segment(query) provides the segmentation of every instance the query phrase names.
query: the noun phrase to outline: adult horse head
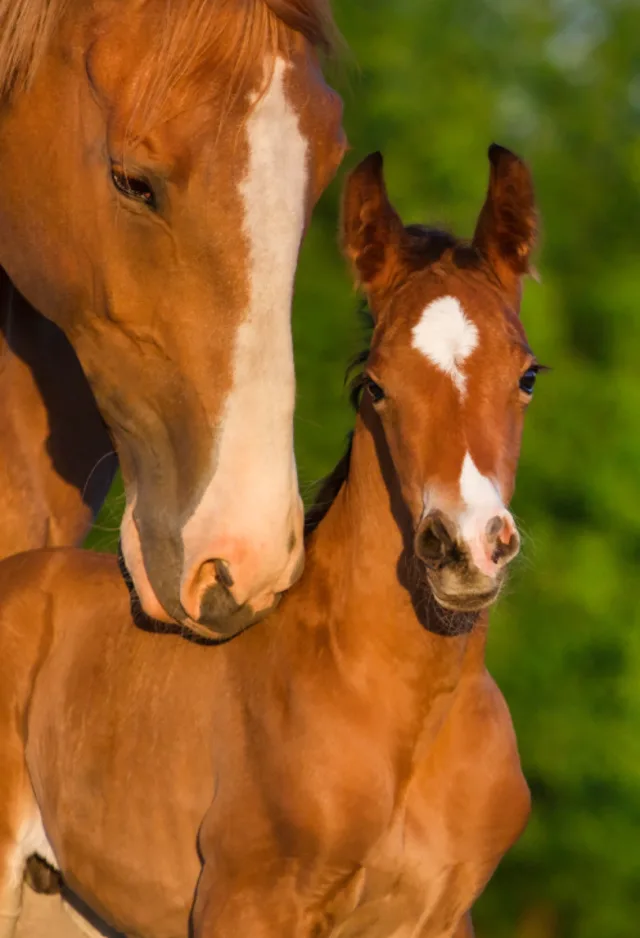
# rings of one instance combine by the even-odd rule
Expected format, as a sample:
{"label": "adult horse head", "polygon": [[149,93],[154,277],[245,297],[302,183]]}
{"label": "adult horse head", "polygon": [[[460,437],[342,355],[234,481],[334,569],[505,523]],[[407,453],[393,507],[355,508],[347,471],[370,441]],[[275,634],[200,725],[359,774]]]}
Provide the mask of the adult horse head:
{"label": "adult horse head", "polygon": [[75,348],[115,442],[127,491],[121,549],[145,612],[157,618],[230,635],[255,619],[297,578],[302,566],[302,513],[293,454],[294,373],[290,321],[293,280],[301,240],[315,201],[335,172],[344,150],[340,100],[323,82],[316,47],[330,46],[332,25],[326,0],[0,0],[0,263],[29,302],[63,328]]}

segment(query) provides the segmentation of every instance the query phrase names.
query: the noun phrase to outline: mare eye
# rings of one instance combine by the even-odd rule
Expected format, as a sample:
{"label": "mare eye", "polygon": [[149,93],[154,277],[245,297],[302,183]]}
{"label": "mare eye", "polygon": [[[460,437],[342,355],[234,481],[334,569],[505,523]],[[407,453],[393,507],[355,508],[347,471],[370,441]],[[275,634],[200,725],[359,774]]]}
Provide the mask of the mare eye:
{"label": "mare eye", "polygon": [[382,402],[385,398],[385,393],[382,387],[370,378],[367,378],[367,389],[371,397],[374,404]]}
{"label": "mare eye", "polygon": [[128,198],[142,203],[153,209],[157,208],[155,194],[150,184],[145,179],[129,175],[121,167],[113,165],[111,172],[112,180],[116,189]]}
{"label": "mare eye", "polygon": [[519,386],[522,391],[529,396],[533,395],[535,385],[538,371],[537,367],[531,367],[524,373],[520,379]]}

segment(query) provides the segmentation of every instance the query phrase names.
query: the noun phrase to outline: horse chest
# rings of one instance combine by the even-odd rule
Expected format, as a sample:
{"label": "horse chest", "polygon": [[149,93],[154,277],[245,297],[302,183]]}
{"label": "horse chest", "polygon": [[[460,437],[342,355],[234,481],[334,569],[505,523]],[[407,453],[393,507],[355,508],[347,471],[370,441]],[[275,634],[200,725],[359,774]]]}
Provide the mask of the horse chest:
{"label": "horse chest", "polygon": [[[434,748],[418,766],[389,827],[366,858],[357,902],[331,933],[331,938],[398,938],[451,938],[483,889],[504,854],[522,832],[529,813],[529,792],[521,771],[508,712],[490,682],[487,706],[475,727],[476,733],[468,735],[467,708],[458,706]],[[461,746],[460,731],[464,726],[466,740],[473,739],[473,744]]]}
{"label": "horse chest", "polygon": [[463,858],[437,825],[430,837],[416,836],[404,819],[399,819],[368,859],[363,871],[359,899],[356,906],[331,933],[331,938],[358,938],[365,934],[369,938],[402,938],[412,936],[424,938],[446,938],[454,933],[462,916],[476,895],[478,858]]}

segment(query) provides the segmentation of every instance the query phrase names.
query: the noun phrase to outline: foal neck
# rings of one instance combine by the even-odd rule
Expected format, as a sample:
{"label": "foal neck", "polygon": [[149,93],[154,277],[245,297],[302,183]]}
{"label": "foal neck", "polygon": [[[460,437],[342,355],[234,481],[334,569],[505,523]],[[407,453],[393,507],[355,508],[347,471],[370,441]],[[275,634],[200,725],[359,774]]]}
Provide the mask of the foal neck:
{"label": "foal neck", "polygon": [[438,608],[426,583],[426,572],[414,555],[412,524],[401,493],[379,420],[367,399],[362,400],[353,439],[348,476],[329,511],[309,542],[306,580],[318,605],[321,598],[323,621],[331,632],[334,645],[360,674],[373,662],[384,678],[414,685],[421,696],[432,699],[435,687],[455,687],[464,668],[483,662],[485,619],[481,617],[470,634],[455,634],[462,620]]}

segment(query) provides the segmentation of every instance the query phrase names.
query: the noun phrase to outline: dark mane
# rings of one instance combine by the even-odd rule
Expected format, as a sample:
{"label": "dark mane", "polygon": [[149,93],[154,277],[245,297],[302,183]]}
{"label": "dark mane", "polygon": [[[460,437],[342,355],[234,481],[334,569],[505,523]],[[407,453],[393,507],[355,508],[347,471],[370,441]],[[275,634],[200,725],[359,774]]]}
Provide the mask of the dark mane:
{"label": "dark mane", "polygon": [[[354,431],[350,431],[347,437],[347,443],[345,452],[333,470],[318,483],[316,495],[312,504],[305,514],[304,534],[305,538],[309,537],[322,521],[330,509],[349,474]],[[369,344],[367,347],[357,354],[348,365],[345,377],[345,383],[349,390],[349,398],[353,408],[357,412],[364,383],[364,374],[363,367],[369,355]],[[365,300],[359,306],[358,312],[367,333],[371,335],[373,328],[373,319]]]}
{"label": "dark mane", "polygon": [[405,227],[405,233],[407,237],[403,246],[403,259],[409,269],[418,270],[422,269],[440,261],[444,254],[450,251],[453,265],[459,269],[477,269],[483,265],[483,257],[471,242],[459,239],[448,231],[415,224]]}
{"label": "dark mane", "polygon": [[[150,48],[142,63],[143,97],[161,98],[173,84],[199,65],[208,55],[213,54],[231,66],[230,85],[240,88],[249,67],[267,53],[288,47],[292,31],[300,33],[315,47],[327,53],[333,53],[342,42],[334,21],[329,0],[170,0],[157,4],[154,18],[154,0],[147,0],[154,27],[149,30]],[[0,0],[0,101],[14,90],[26,88],[32,79],[54,31],[73,5],[83,6],[76,0]]]}
{"label": "dark mane", "polygon": [[346,450],[336,466],[318,485],[318,489],[314,501],[305,514],[304,529],[305,540],[313,533],[326,516],[338,495],[349,474],[353,437],[353,430],[348,434]]}

